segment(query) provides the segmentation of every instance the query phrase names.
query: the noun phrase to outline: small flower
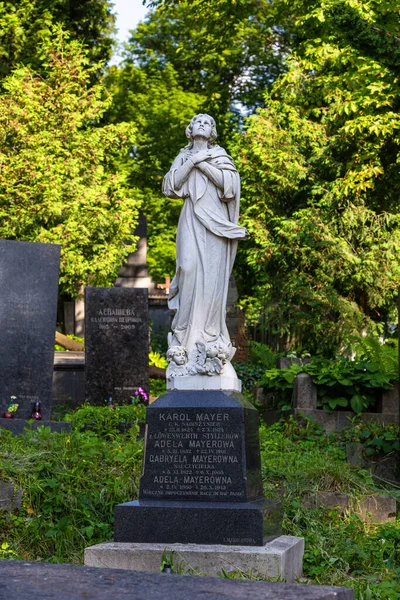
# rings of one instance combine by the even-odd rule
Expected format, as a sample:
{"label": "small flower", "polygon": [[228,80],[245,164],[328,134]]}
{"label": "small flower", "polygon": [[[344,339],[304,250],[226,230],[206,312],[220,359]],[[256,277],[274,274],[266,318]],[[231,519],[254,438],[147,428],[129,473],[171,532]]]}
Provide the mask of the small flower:
{"label": "small flower", "polygon": [[146,391],[141,387],[140,387],[135,391],[133,396],[131,396],[132,402],[133,404],[135,399],[135,398],[140,400],[145,403],[148,402],[149,397]]}

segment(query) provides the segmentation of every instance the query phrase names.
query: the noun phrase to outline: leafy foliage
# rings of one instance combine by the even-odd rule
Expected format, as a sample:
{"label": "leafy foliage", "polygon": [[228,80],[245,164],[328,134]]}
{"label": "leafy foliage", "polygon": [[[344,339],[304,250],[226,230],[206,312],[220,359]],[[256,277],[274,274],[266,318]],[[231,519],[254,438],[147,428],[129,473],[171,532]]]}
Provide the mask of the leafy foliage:
{"label": "leafy foliage", "polygon": [[193,115],[200,111],[202,96],[182,89],[175,71],[169,64],[159,69],[152,68],[139,68],[127,59],[120,68],[112,67],[108,72],[105,82],[113,98],[113,102],[103,120],[114,123],[129,122],[136,128],[135,144],[131,155],[127,157],[126,168],[129,173],[129,182],[132,187],[141,189],[146,200],[143,205],[143,212],[147,216],[148,240],[148,248],[147,261],[151,275],[156,281],[163,282],[165,277],[174,273],[175,265],[175,233],[182,202],[175,199],[167,198],[161,194],[162,179],[179,151],[187,142],[184,132]]}
{"label": "leafy foliage", "polygon": [[76,296],[79,284],[107,286],[113,281],[123,260],[130,250],[126,243],[136,241],[133,233],[137,220],[140,193],[127,186],[127,174],[121,166],[122,155],[127,155],[135,139],[133,126],[127,124],[111,125],[103,127],[95,127],[111,102],[104,97],[104,88],[99,83],[91,87],[87,58],[76,42],[65,43],[62,32],[58,31],[52,44],[45,49],[47,60],[42,77],[27,68],[19,69],[3,81],[4,92],[0,97],[0,238],[62,244],[60,281],[61,291]]}
{"label": "leafy foliage", "polygon": [[400,430],[398,426],[394,424],[390,424],[386,425],[379,423],[366,422],[361,421],[351,425],[353,426],[343,429],[340,434],[342,440],[352,443],[360,443],[364,447],[365,457],[376,458],[380,455],[386,455],[391,453],[400,451]]}
{"label": "leafy foliage", "polygon": [[302,372],[309,374],[317,387],[318,400],[319,406],[329,411],[337,408],[350,409],[358,414],[375,405],[378,391],[392,388],[392,381],[398,379],[398,365],[397,352],[391,344],[383,344],[372,338],[367,338],[355,341],[353,348],[359,350],[354,361],[344,356],[336,360],[314,358],[311,363],[302,365],[294,364],[290,368],[280,369],[268,369],[259,383],[268,390],[280,392],[280,406],[292,405],[293,392],[295,377]]}
{"label": "leafy foliage", "polygon": [[[132,34],[127,47],[127,55],[141,67],[151,65],[160,68],[170,64],[178,74],[180,83],[185,90],[205,95],[202,111],[211,113],[216,120],[225,144],[224,135],[229,124],[235,104],[245,105],[249,110],[262,104],[264,90],[282,70],[282,60],[287,41],[282,29],[272,27],[276,25],[274,5],[266,0],[238,0],[233,3],[229,0],[219,0],[217,4],[210,0],[186,0],[177,2],[150,2],[154,9]],[[236,106],[237,117],[239,112]]]}
{"label": "leafy foliage", "polygon": [[150,379],[150,402],[154,401],[166,392],[166,380],[162,379]]}
{"label": "leafy foliage", "polygon": [[64,30],[69,31],[72,38],[84,44],[88,50],[90,62],[94,64],[107,60],[111,57],[115,18],[111,11],[113,5],[107,0],[17,0],[4,0],[0,5],[0,79],[8,75],[12,69],[21,65],[29,66],[36,70],[41,68],[43,57],[43,43],[50,43],[52,25],[61,24]]}
{"label": "leafy foliage", "polygon": [[156,367],[166,369],[168,364],[166,358],[157,352],[150,352],[149,355],[149,365],[153,365]]}
{"label": "leafy foliage", "polygon": [[109,118],[114,122],[127,119],[138,127],[138,142],[134,161],[130,166],[132,184],[145,188],[146,201],[143,208],[148,220],[148,264],[150,273],[156,281],[164,281],[165,277],[173,275],[175,268],[175,236],[181,205],[180,200],[163,198],[160,193],[162,179],[178,152],[187,142],[184,133],[191,117],[198,112],[211,113],[217,122],[218,142],[226,148],[230,140],[230,133],[242,120],[243,105],[249,110],[263,104],[264,89],[281,72],[283,53],[277,52],[278,47],[283,50],[288,41],[282,30],[274,27],[273,5],[265,0],[238,1],[233,4],[225,0],[220,0],[217,5],[209,0],[187,0],[175,3],[154,3],[145,20],[132,32],[120,69],[112,68],[107,79],[107,84],[115,100]]}
{"label": "leafy foliage", "polygon": [[399,368],[398,340],[390,339],[383,343],[379,340],[371,336],[350,339],[350,351],[354,353],[355,357],[360,361],[371,363],[377,366],[379,371],[383,372],[390,380],[398,380]]}
{"label": "leafy foliage", "polygon": [[102,407],[98,406],[84,405],[72,413],[64,415],[64,420],[71,421],[72,425],[74,431],[85,431],[89,429],[95,430],[97,435],[107,438],[115,438],[116,435],[121,432],[119,425],[125,423],[133,427],[134,433],[138,434],[139,430],[139,424],[145,422],[145,405],[137,401],[129,405],[117,405],[114,409],[107,406]]}
{"label": "leafy foliage", "polygon": [[252,363],[261,366],[265,369],[269,369],[274,367],[278,358],[281,355],[272,350],[268,345],[255,341],[251,341],[250,350],[251,359]]}
{"label": "leafy foliage", "polygon": [[314,360],[310,365],[305,365],[304,369],[312,378],[317,387],[319,403],[325,408],[332,409],[339,407],[351,408],[355,413],[359,413],[374,405],[377,399],[373,392],[377,389],[391,389],[390,377],[379,371],[378,364],[354,361],[343,358],[337,362],[320,359]]}
{"label": "leafy foliage", "polygon": [[235,155],[243,180],[243,220],[252,238],[240,247],[239,278],[245,303],[256,315],[262,306],[267,306],[270,327],[275,332],[292,336],[297,347],[315,353],[333,354],[349,337],[366,329],[380,331],[386,321],[395,321],[395,300],[399,279],[400,226],[398,208],[400,189],[398,158],[400,146],[399,79],[394,73],[400,51],[394,37],[399,33],[397,10],[392,0],[361,2],[318,0],[310,4],[300,0],[290,4],[290,19],[286,20],[297,44],[296,53],[290,58],[288,71],[277,80],[265,100],[267,107],[248,119],[246,136],[239,136]]}
{"label": "leafy foliage", "polygon": [[246,362],[235,362],[234,366],[236,373],[238,377],[241,381],[243,386],[244,391],[250,393],[252,397],[254,390],[254,388],[262,377],[265,372],[264,367],[260,365]]}
{"label": "leafy foliage", "polygon": [[250,401],[254,401],[254,391],[255,387],[263,376],[266,370],[274,367],[278,354],[276,353],[266,345],[252,340],[250,350],[251,362],[235,362],[234,365],[235,370],[239,378],[242,382],[244,393],[246,392]]}
{"label": "leafy foliage", "polygon": [[[2,558],[77,563],[82,562],[84,547],[107,540],[111,538],[114,505],[137,496],[142,457],[142,442],[137,440],[135,427],[124,435],[116,435],[111,424],[104,438],[93,432],[73,430],[70,434],[51,433],[45,426],[17,437],[5,430],[0,431],[0,477],[24,488],[23,507],[8,516],[0,516],[0,554]],[[398,522],[371,527],[361,522],[356,516],[322,508],[309,510],[302,504],[305,497],[321,491],[336,491],[348,494],[352,502],[366,494],[380,492],[368,472],[346,465],[341,433],[327,435],[319,426],[307,420],[300,423],[291,418],[271,427],[261,426],[260,433],[264,485],[267,496],[274,497],[278,490],[282,498],[284,513],[284,534],[305,537],[304,576],[312,583],[354,587],[356,600],[396,600],[399,581],[400,555]],[[241,572],[232,576],[253,579],[254,575]],[[201,574],[197,569],[185,564],[192,574]],[[168,556],[177,566],[179,554]],[[395,488],[385,490],[395,496]],[[106,407],[109,414],[116,411]]]}
{"label": "leafy foliage", "polygon": [[[397,600],[400,581],[400,537],[399,522],[371,526],[364,523],[351,511],[342,514],[338,511],[325,508],[311,509],[305,507],[303,500],[320,491],[331,491],[348,494],[351,503],[356,502],[357,498],[374,493],[382,493],[382,489],[376,487],[367,471],[353,468],[346,464],[340,434],[327,435],[318,425],[306,420],[301,424],[292,418],[271,427],[260,427],[263,472],[266,493],[273,497],[277,490],[281,490],[284,512],[284,534],[305,537],[305,550],[303,568],[303,575],[310,582],[321,585],[337,585],[354,588],[356,600]],[[383,491],[397,497],[398,491],[392,488]]]}

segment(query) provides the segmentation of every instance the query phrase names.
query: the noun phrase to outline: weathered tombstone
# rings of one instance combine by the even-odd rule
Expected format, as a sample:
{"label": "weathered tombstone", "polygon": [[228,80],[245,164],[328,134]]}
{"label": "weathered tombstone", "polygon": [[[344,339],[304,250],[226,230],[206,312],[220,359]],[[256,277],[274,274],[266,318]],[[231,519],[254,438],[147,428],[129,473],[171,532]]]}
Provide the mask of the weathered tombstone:
{"label": "weathered tombstone", "polygon": [[148,310],[147,289],[115,288],[103,288],[87,287],[85,291],[85,387],[86,399],[89,403],[101,405],[111,396],[115,402],[127,401],[140,386],[148,392]]}
{"label": "weathered tombstone", "polygon": [[40,400],[43,419],[49,419],[51,407],[54,346],[56,322],[60,249],[59,245],[4,240],[0,240],[0,416],[5,412],[11,396],[15,396],[18,407],[17,418],[27,419],[31,417],[33,402]]}

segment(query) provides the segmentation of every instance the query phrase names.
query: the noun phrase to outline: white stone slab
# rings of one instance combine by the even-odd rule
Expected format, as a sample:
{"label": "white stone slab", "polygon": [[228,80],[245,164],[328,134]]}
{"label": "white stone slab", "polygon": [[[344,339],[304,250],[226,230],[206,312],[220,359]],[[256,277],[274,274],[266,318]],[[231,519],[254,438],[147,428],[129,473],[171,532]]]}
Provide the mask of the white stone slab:
{"label": "white stone slab", "polygon": [[198,375],[194,376],[172,377],[169,381],[167,378],[167,384],[166,386],[167,390],[192,390],[196,391],[201,390],[221,390],[242,392],[242,386],[241,382],[237,377],[221,376],[214,375],[210,377],[206,376]]}
{"label": "white stone slab", "polygon": [[301,577],[304,548],[304,539],[291,536],[281,536],[263,546],[234,546],[216,545],[116,543],[112,542],[99,544],[85,549],[84,563],[88,566],[122,569],[149,572],[159,572],[164,552],[173,565],[175,573],[182,573],[215,576],[221,575],[223,570],[228,573],[233,572],[251,573],[256,576],[271,578],[292,582]]}

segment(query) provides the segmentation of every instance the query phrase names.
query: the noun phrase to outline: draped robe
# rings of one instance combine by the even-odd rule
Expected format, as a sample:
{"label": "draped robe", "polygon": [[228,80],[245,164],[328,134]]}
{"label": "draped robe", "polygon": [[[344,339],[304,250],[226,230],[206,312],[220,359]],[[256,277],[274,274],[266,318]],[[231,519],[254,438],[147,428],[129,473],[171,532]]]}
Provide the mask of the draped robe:
{"label": "draped robe", "polygon": [[189,355],[199,341],[206,345],[218,343],[231,346],[225,318],[229,280],[237,249],[237,240],[245,238],[247,234],[246,229],[237,225],[239,213],[240,189],[240,179],[232,159],[223,148],[216,145],[210,149],[211,157],[206,162],[221,171],[223,180],[223,189],[219,188],[208,176],[195,166],[179,189],[175,183],[175,172],[192,154],[188,148],[181,150],[164,179],[162,192],[168,197],[185,199],[179,219],[176,242],[176,273],[171,285],[168,305],[175,313],[172,325],[173,334],[169,341],[169,346],[183,346]]}

